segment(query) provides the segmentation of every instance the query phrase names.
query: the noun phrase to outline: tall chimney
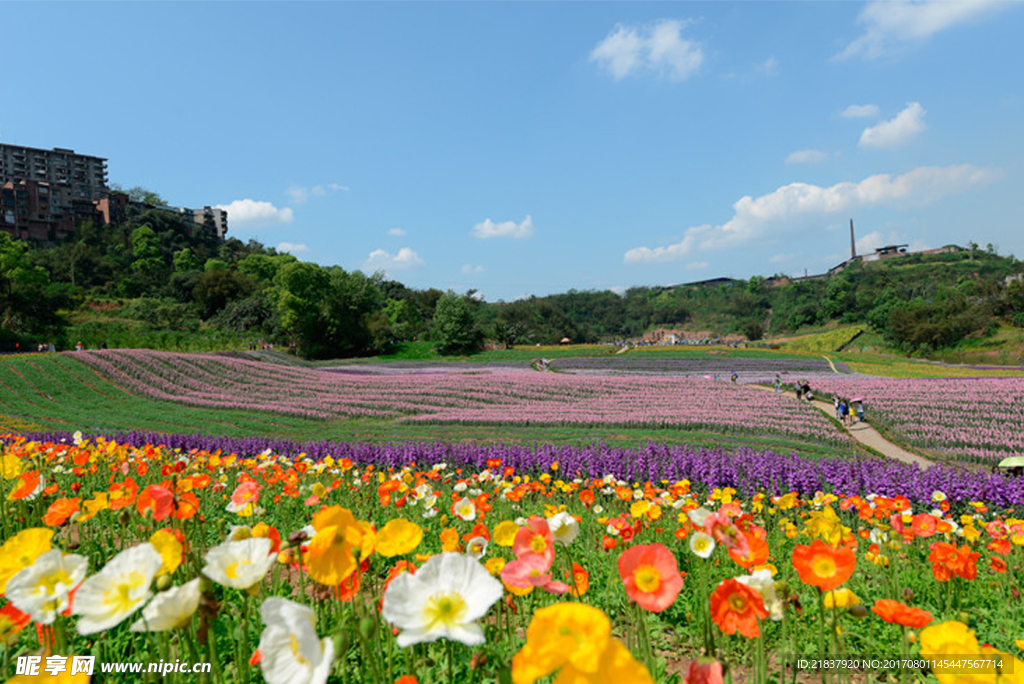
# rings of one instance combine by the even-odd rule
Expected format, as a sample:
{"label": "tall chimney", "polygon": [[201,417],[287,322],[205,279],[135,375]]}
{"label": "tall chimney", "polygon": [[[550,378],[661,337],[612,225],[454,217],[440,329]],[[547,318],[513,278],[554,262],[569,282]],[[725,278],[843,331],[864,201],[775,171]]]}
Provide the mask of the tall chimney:
{"label": "tall chimney", "polygon": [[850,230],[851,252],[851,259],[857,258],[855,245],[854,230],[853,220],[851,217],[850,224]]}

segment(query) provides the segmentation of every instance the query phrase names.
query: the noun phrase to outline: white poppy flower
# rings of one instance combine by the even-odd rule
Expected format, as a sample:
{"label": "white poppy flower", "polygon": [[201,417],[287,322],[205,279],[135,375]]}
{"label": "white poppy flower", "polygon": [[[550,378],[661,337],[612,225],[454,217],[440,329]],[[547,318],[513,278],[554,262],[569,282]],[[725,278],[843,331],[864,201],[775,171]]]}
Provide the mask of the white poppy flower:
{"label": "white poppy flower", "polygon": [[776,593],[774,580],[769,569],[760,569],[751,574],[736,577],[737,581],[755,590],[760,594],[771,619],[775,621],[780,621],[784,618],[783,604]]}
{"label": "white poppy flower", "polygon": [[143,609],[141,618],[129,627],[131,632],[150,632],[174,630],[187,626],[192,616],[198,608],[200,601],[200,579],[196,578],[183,585],[179,586],[160,593]]}
{"label": "white poppy flower", "polygon": [[689,546],[692,552],[699,557],[706,559],[711,556],[716,546],[714,538],[703,532],[697,532],[689,536]]}
{"label": "white poppy flower", "polygon": [[271,539],[261,537],[247,539],[240,541],[227,541],[209,550],[205,558],[206,564],[202,571],[203,574],[221,585],[244,590],[249,589],[265,578],[268,571],[277,557],[271,554]]}
{"label": "white poppy flower", "polygon": [[547,521],[555,543],[565,547],[571,544],[579,534],[579,525],[576,520],[570,513],[563,511],[547,519]]}
{"label": "white poppy flower", "polygon": [[484,556],[488,547],[488,540],[480,535],[469,540],[466,547],[466,555],[478,560]]}
{"label": "white poppy flower", "polygon": [[476,508],[472,500],[467,498],[462,498],[454,506],[453,511],[456,516],[467,522],[475,520],[476,516]]}
{"label": "white poppy flower", "polygon": [[58,549],[53,549],[37,557],[34,564],[21,570],[11,577],[6,586],[6,597],[17,608],[26,613],[36,622],[46,625],[53,624],[57,615],[67,609],[69,593],[84,580],[87,572],[88,560],[85,556],[71,554],[65,555]]}
{"label": "white poppy flower", "polygon": [[316,615],[309,607],[279,597],[269,597],[261,605],[261,615],[266,627],[260,636],[259,649],[262,656],[260,666],[267,684],[324,684],[327,680],[334,656],[333,641],[329,638],[320,639],[316,632]]}
{"label": "white poppy flower", "polygon": [[397,637],[397,645],[403,648],[413,644],[431,642],[443,637],[472,646],[481,644],[485,641],[482,629],[477,622],[503,594],[502,583],[491,576],[479,562],[465,555],[454,553],[443,553],[430,558],[415,574],[402,573],[392,580],[384,597],[381,615],[388,622],[403,630]]}
{"label": "white poppy flower", "polygon": [[155,576],[164,563],[162,557],[152,544],[146,543],[125,550],[116,555],[96,574],[84,581],[76,592],[72,612],[80,617],[77,624],[79,634],[86,635],[106,630],[120,623],[141,606],[151,596],[150,587]]}

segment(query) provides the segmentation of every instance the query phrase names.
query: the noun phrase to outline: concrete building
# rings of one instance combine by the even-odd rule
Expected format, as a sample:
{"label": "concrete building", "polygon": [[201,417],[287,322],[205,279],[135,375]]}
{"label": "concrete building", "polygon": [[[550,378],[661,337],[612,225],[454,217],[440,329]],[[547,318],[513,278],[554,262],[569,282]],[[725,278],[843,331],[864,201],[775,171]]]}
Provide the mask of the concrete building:
{"label": "concrete building", "polygon": [[205,206],[201,209],[192,209],[193,221],[195,224],[204,225],[208,228],[213,231],[219,240],[223,241],[227,232],[227,211],[216,207]]}
{"label": "concrete building", "polygon": [[56,148],[49,150],[0,143],[0,184],[25,180],[49,184],[53,198],[59,201],[61,206],[69,205],[72,200],[97,201],[107,194],[107,171],[105,158],[79,154],[70,149]]}

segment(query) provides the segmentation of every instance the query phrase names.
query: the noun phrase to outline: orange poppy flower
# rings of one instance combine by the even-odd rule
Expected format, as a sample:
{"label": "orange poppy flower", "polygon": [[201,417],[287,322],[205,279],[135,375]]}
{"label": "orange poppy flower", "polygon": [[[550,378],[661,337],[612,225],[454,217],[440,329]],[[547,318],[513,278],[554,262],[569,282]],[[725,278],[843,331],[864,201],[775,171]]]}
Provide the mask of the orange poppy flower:
{"label": "orange poppy flower", "polygon": [[1007,572],[1008,566],[1007,562],[1004,559],[996,557],[990,557],[990,566],[993,571],[999,573],[1003,573]]}
{"label": "orange poppy flower", "polygon": [[117,482],[112,484],[109,489],[109,508],[112,510],[119,510],[135,503],[138,492],[138,484],[130,477],[124,482]]}
{"label": "orange poppy flower", "polygon": [[716,589],[710,598],[711,615],[716,625],[726,634],[733,634],[737,632],[749,638],[760,636],[759,619],[767,618],[769,614],[760,595],[756,590],[733,579],[726,579]]}
{"label": "orange poppy flower", "polygon": [[178,496],[175,517],[179,520],[185,520],[190,519],[198,513],[200,507],[200,503],[196,495],[192,492],[187,492]]}
{"label": "orange poppy flower", "polygon": [[995,553],[1002,555],[1008,555],[1012,549],[1012,544],[1010,539],[1001,539],[995,540],[986,545],[987,549]]}
{"label": "orange poppy flower", "polygon": [[38,470],[24,472],[20,474],[16,485],[8,496],[8,500],[18,500],[25,499],[39,492],[41,488],[41,481],[40,474]]}
{"label": "orange poppy flower", "polygon": [[871,610],[886,622],[916,629],[925,628],[932,620],[932,614],[919,608],[911,607],[897,601],[889,599],[881,599],[876,601]]}
{"label": "orange poppy flower", "polygon": [[29,614],[23,612],[18,609],[11,603],[7,603],[0,610],[0,642],[9,643],[12,637],[23,629],[31,620]]}
{"label": "orange poppy flower", "polygon": [[748,547],[748,551],[745,556],[732,548],[728,549],[729,556],[735,562],[742,567],[749,570],[751,568],[758,565],[762,565],[768,561],[770,554],[769,546],[763,538],[750,532],[744,532],[743,534],[746,538]]}
{"label": "orange poppy flower", "polygon": [[835,549],[819,539],[808,545],[797,545],[792,552],[792,564],[805,584],[816,586],[823,591],[831,591],[846,582],[852,574],[856,565],[856,557],[854,552],[846,547]]}
{"label": "orange poppy flower", "polygon": [[932,536],[937,532],[938,521],[935,517],[927,513],[921,513],[914,516],[912,520],[911,530],[916,537],[927,538]]}
{"label": "orange poppy flower", "polygon": [[353,572],[338,585],[335,588],[335,597],[339,600],[345,602],[350,601],[356,594],[360,587],[360,580],[361,572]]}
{"label": "orange poppy flower", "polygon": [[456,552],[459,548],[459,536],[457,531],[454,527],[450,527],[443,530],[440,534],[440,539],[442,543],[442,550],[445,552]]}
{"label": "orange poppy flower", "polygon": [[665,546],[656,543],[648,545],[637,545],[625,551],[618,559],[618,569],[628,596],[643,608],[655,612],[662,612],[674,602],[682,587],[682,580],[675,557]]}
{"label": "orange poppy flower", "polygon": [[949,580],[954,576],[958,576],[968,580],[974,579],[977,575],[976,563],[981,553],[972,552],[967,544],[958,549],[955,545],[945,542],[935,542],[929,546],[931,553],[928,558],[933,564],[932,571],[936,580],[944,582]]}
{"label": "orange poppy flower", "polygon": [[170,516],[175,511],[174,496],[170,490],[158,485],[150,485],[139,494],[136,503],[137,510],[140,514],[156,521],[160,521]]}
{"label": "orange poppy flower", "polygon": [[[589,588],[589,581],[590,573],[578,563],[572,562],[572,584],[570,588],[570,592],[572,596],[579,598],[585,595]],[[565,574],[568,578],[568,573]]]}
{"label": "orange poppy flower", "polygon": [[53,502],[48,509],[41,521],[46,525],[52,527],[58,527],[63,524],[75,513],[79,511],[81,498],[60,498]]}

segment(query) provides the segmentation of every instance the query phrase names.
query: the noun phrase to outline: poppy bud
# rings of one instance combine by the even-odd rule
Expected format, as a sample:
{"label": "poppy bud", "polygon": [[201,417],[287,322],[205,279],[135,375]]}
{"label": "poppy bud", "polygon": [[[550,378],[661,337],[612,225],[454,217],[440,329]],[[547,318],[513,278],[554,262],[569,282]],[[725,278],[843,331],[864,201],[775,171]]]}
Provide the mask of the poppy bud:
{"label": "poppy bud", "polygon": [[307,534],[304,530],[300,529],[291,533],[288,537],[289,542],[293,544],[299,543],[306,540],[308,538]]}
{"label": "poppy bud", "polygon": [[120,525],[127,525],[130,521],[130,513],[127,509],[123,509],[119,514],[117,520]]}
{"label": "poppy bud", "polygon": [[867,607],[861,604],[856,605],[852,606],[848,609],[849,614],[853,617],[859,620],[864,618],[868,616],[869,612]]}
{"label": "poppy bud", "polygon": [[367,617],[360,620],[359,625],[359,631],[362,638],[366,640],[370,639],[375,629],[375,621],[371,618]]}
{"label": "poppy bud", "polygon": [[170,576],[165,574],[166,575],[162,575],[156,579],[156,587],[158,591],[164,591],[171,587],[171,580]]}
{"label": "poppy bud", "polygon": [[914,595],[912,588],[908,587],[904,587],[901,594],[904,602],[909,603],[913,601]]}

